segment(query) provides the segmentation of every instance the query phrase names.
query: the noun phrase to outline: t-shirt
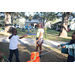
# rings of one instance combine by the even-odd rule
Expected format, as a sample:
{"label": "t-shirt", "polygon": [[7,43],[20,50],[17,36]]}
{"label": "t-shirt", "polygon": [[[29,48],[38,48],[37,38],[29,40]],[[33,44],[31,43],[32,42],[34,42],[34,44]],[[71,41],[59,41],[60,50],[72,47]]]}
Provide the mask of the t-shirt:
{"label": "t-shirt", "polygon": [[[17,48],[19,36],[17,35],[13,35],[10,40],[9,49],[13,50],[18,48],[18,46]],[[10,34],[9,38],[11,36]]]}
{"label": "t-shirt", "polygon": [[[37,38],[39,38],[40,34],[40,33],[44,33],[44,29],[42,28],[38,28],[37,34]],[[43,38],[43,35],[40,37]]]}

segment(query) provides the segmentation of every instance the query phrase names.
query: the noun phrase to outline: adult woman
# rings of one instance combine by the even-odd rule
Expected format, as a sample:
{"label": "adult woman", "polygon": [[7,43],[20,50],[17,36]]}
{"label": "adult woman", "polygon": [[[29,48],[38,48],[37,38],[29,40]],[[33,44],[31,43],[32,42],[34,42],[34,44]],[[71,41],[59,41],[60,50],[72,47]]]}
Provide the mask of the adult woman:
{"label": "adult woman", "polygon": [[38,50],[38,46],[40,49],[40,56],[41,58],[41,53],[43,40],[43,34],[44,32],[43,25],[44,24],[40,23],[38,24],[38,28],[36,40],[36,53]]}

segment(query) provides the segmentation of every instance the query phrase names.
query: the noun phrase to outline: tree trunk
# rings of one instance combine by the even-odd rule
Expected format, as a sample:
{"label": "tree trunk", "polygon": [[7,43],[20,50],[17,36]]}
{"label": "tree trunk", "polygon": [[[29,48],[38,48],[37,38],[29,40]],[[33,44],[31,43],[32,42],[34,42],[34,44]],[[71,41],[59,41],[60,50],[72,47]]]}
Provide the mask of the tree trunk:
{"label": "tree trunk", "polygon": [[9,12],[5,12],[5,32],[10,32],[11,30],[11,13]]}
{"label": "tree trunk", "polygon": [[62,12],[62,22],[61,29],[59,35],[61,37],[67,37],[67,33],[68,23],[69,15],[72,13],[70,12]]}

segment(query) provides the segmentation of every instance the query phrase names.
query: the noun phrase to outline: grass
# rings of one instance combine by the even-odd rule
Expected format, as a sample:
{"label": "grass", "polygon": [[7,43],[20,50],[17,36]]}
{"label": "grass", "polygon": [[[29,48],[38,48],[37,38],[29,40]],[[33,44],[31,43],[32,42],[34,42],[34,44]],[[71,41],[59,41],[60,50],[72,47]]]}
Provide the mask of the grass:
{"label": "grass", "polygon": [[[66,62],[67,60],[67,54],[62,54],[61,51],[57,50],[55,50],[51,52],[48,51],[51,51],[49,48],[45,47],[42,48],[46,50],[42,51],[42,53],[49,52],[49,53],[42,55],[41,60],[40,58],[40,62]],[[23,45],[19,44],[18,47],[19,52],[19,56],[20,62],[28,62],[26,61],[30,60],[31,52],[34,52],[35,50],[35,46],[27,45]],[[0,51],[4,53],[7,58],[9,57],[9,43],[4,43],[0,42]],[[12,62],[15,62],[16,61],[15,56],[14,54],[13,57]]]}
{"label": "grass", "polygon": [[[51,49],[54,50],[54,51],[44,55],[42,55],[42,57],[40,61],[43,62],[65,62],[67,59],[67,55],[63,54],[62,54],[60,50],[57,50]],[[30,56],[31,52],[35,51],[35,46],[27,45],[23,45],[19,44],[18,46],[19,52],[19,57],[21,62],[28,62],[26,61],[30,60]],[[51,40],[60,41],[68,41],[72,38],[70,38],[73,32],[68,32],[69,37],[67,38],[63,38],[56,36],[60,33],[59,32],[52,30],[48,30],[47,33],[44,34],[44,37],[47,41],[47,39]],[[1,41],[0,46],[0,51],[2,51],[8,59],[9,55],[9,43],[2,43]],[[28,33],[28,32],[26,29],[25,32],[22,32],[22,29],[17,29],[19,37],[20,36],[22,36]],[[48,52],[51,50],[50,48],[44,47],[42,48],[46,51],[41,52],[43,53]],[[11,33],[5,34],[7,33],[1,33],[0,31],[0,36],[9,36],[10,34]],[[36,37],[36,35],[27,35],[29,36],[25,38],[30,38],[35,39]],[[30,30],[30,33],[35,33],[38,31],[36,30]],[[15,57],[14,55],[12,61],[15,62]]]}
{"label": "grass", "polygon": [[[62,41],[65,42],[63,41],[68,42],[71,40],[72,33],[75,31],[72,31],[68,32],[68,37],[64,38],[66,37],[60,37],[58,36],[59,32],[54,30],[47,30],[44,34],[44,39],[47,40]],[[25,32],[22,32],[22,29],[17,29],[18,35],[21,36],[22,36],[28,33],[28,30],[25,30]],[[0,36],[9,36],[10,34],[11,33],[5,34],[7,33],[0,32]],[[29,36],[24,38],[29,38],[36,39],[36,35],[27,35]],[[35,30],[32,29],[31,28],[30,33],[35,33],[36,34],[37,33],[37,29]]]}
{"label": "grass", "polygon": [[[31,29],[29,33],[28,31],[26,28],[25,32],[22,32],[22,29],[17,29],[17,32],[19,36],[22,36],[27,34],[30,33],[35,33],[36,34],[37,30],[35,30]],[[36,35],[28,35],[29,36],[25,38],[30,38],[35,39],[36,37]]]}
{"label": "grass", "polygon": [[9,33],[0,32],[0,36],[9,36],[11,34]]}
{"label": "grass", "polygon": [[[58,36],[59,32],[54,30],[47,30],[44,34],[44,39],[47,40],[62,41],[65,42],[63,41],[68,42],[71,40],[71,38],[73,31],[68,32],[68,37],[67,38],[63,37],[60,37]],[[21,32],[23,31],[21,29],[17,29],[17,30],[19,34],[17,35],[22,36],[28,33],[28,31],[26,29],[25,32]],[[27,35],[29,36],[26,38],[30,38],[35,39],[36,37],[36,35]],[[30,30],[30,33],[36,33],[38,31],[36,30]]]}
{"label": "grass", "polygon": [[54,30],[48,30],[47,32],[46,30],[45,36],[46,34],[45,38],[46,40],[50,40],[59,41],[64,41],[62,42],[66,41],[64,42],[69,42],[71,38],[73,32],[68,32],[68,37],[60,37],[58,36],[59,32]]}

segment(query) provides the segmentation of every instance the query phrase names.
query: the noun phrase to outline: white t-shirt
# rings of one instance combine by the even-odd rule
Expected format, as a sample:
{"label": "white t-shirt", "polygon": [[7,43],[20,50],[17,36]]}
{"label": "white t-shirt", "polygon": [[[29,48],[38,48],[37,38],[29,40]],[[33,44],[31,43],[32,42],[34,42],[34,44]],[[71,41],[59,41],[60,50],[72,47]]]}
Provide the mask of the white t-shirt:
{"label": "white t-shirt", "polygon": [[[38,28],[37,34],[37,38],[39,38],[40,34],[40,33],[44,33],[44,29],[42,28]],[[43,38],[43,35],[40,37]]]}
{"label": "white t-shirt", "polygon": [[[17,35],[13,35],[10,40],[9,49],[13,50],[18,48],[18,46],[17,48],[19,36]],[[9,38],[11,36],[10,34]]]}

